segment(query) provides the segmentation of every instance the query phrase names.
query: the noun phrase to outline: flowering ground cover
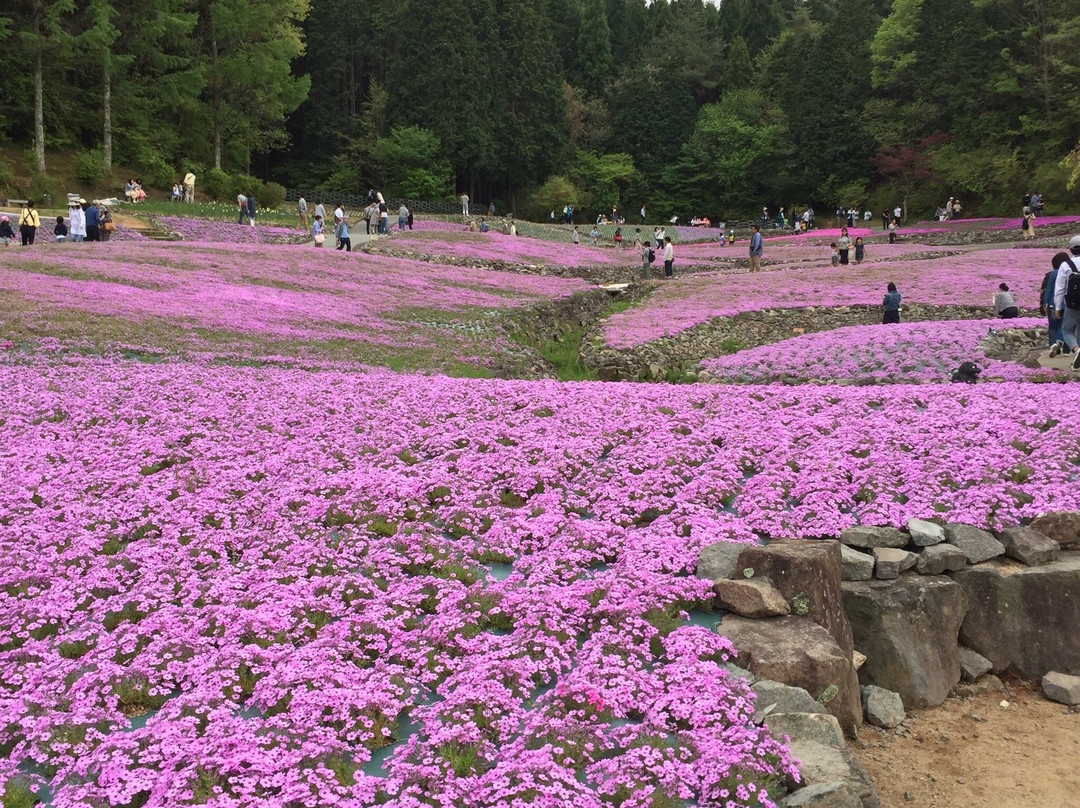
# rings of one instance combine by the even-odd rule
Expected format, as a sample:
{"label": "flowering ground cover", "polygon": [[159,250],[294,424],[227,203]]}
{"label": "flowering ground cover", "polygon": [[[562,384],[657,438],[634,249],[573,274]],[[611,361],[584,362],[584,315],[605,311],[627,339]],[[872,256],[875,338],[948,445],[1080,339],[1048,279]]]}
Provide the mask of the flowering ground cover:
{"label": "flowering ground cover", "polygon": [[1047,324],[1044,319],[1019,319],[1007,322],[995,320],[938,321],[881,325],[843,327],[828,331],[801,335],[777,344],[757,347],[703,362],[702,367],[726,383],[766,384],[784,381],[833,381],[871,378],[890,382],[947,381],[951,371],[966,361],[975,361],[983,371],[983,378],[1013,381],[1069,374],[1027,368],[1017,363],[992,359],[977,352],[978,341],[988,330],[1006,327],[1030,328]]}
{"label": "flowering ground cover", "polygon": [[463,326],[521,306],[562,297],[586,287],[574,279],[525,276],[302,247],[249,245],[242,253],[223,246],[192,246],[146,241],[133,252],[131,244],[45,245],[32,251],[6,251],[0,258],[0,337],[21,341],[28,335],[179,351],[250,356],[287,356],[359,361],[402,367],[438,367],[485,360],[499,351],[490,334]]}
{"label": "flowering ground cover", "polygon": [[[831,258],[830,240],[819,241],[775,239],[767,241],[764,246],[767,260],[785,262],[814,261],[824,265],[829,265]],[[676,246],[676,260],[680,262],[717,261],[738,263],[745,268],[748,262],[748,240],[744,239],[733,245],[721,247],[716,241],[681,245]],[[924,253],[941,252],[942,248],[915,244],[889,244],[885,242],[873,242],[865,245],[865,261],[893,260],[905,256],[914,256]]]}
{"label": "flowering ground cover", "polygon": [[413,806],[771,805],[765,791],[791,764],[783,748],[751,723],[752,703],[742,682],[718,667],[730,650],[696,606],[709,585],[685,574],[703,545],[722,537],[829,535],[855,522],[902,525],[908,517],[936,515],[992,527],[1074,503],[1080,494],[1080,425],[1052,414],[1076,410],[1080,395],[1070,387],[1023,384],[878,388],[737,388],[511,382],[82,359],[51,361],[0,362],[0,477],[6,481],[0,506],[0,664],[0,789],[49,788],[52,805]]}
{"label": "flowering ground cover", "polygon": [[683,331],[716,317],[766,309],[863,304],[880,305],[888,281],[896,282],[906,303],[985,305],[990,310],[992,295],[1001,281],[1009,284],[1020,307],[1038,307],[1038,289],[1055,251],[1039,249],[978,250],[964,255],[928,260],[895,261],[836,267],[812,267],[753,273],[710,273],[677,277],[639,304],[611,317],[603,330],[607,343],[615,347],[629,347]]}
{"label": "flowering ground cover", "polygon": [[185,241],[211,243],[242,244],[257,244],[290,243],[305,237],[305,231],[288,227],[259,225],[252,227],[248,224],[237,224],[234,219],[230,221],[217,221],[204,219],[173,216],[161,216],[157,218],[160,224],[182,236]]}

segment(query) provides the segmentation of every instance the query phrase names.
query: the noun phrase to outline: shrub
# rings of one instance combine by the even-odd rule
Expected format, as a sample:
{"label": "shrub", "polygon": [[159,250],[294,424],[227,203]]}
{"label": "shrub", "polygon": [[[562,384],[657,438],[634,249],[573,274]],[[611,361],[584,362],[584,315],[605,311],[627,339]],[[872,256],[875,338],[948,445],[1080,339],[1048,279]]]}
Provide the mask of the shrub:
{"label": "shrub", "polygon": [[202,191],[213,200],[218,201],[231,200],[235,195],[233,188],[233,181],[227,172],[219,169],[209,169],[198,182]]}
{"label": "shrub", "polygon": [[285,201],[286,188],[280,184],[275,182],[269,182],[265,186],[262,192],[261,206],[265,208],[277,209],[283,206]]}
{"label": "shrub", "polygon": [[55,179],[46,175],[35,173],[31,178],[27,190],[27,198],[35,200],[39,207],[46,207],[60,197],[60,193]]}
{"label": "shrub", "polygon": [[263,200],[263,192],[265,189],[265,184],[260,180],[254,176],[243,174],[236,174],[232,176],[230,199],[241,193],[247,195],[254,194],[260,207],[265,207]]}
{"label": "shrub", "polygon": [[73,162],[72,167],[73,178],[81,185],[86,186],[94,186],[106,175],[106,171],[102,152],[98,148],[80,152]]}
{"label": "shrub", "polygon": [[0,160],[0,191],[10,194],[17,194],[17,189],[14,173],[11,167],[6,161]]}
{"label": "shrub", "polygon": [[138,163],[141,172],[140,176],[143,181],[144,188],[171,189],[171,185],[178,180],[172,167],[159,156],[155,155],[150,155]]}

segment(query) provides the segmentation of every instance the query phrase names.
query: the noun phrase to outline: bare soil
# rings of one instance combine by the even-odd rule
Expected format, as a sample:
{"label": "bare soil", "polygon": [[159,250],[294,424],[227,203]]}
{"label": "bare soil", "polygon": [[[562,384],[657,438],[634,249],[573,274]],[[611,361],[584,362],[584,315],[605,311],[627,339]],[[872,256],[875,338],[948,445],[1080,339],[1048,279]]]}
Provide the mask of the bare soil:
{"label": "bare soil", "polygon": [[866,726],[852,749],[869,771],[885,808],[1021,808],[1080,808],[1080,712],[1046,700],[1034,687],[1021,681],[1009,681],[1004,692],[984,694],[962,699],[950,699],[940,707],[909,712],[907,725],[895,730],[881,730]]}

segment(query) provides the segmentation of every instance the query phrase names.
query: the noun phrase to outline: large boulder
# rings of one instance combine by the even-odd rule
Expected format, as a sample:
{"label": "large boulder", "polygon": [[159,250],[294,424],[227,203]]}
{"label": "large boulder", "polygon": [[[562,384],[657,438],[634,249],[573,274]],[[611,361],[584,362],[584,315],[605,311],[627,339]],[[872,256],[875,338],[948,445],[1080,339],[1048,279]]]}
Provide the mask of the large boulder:
{"label": "large boulder", "polygon": [[885,728],[894,728],[904,721],[906,716],[902,700],[899,694],[873,685],[866,685],[861,688],[862,703],[867,722],[875,726]]}
{"label": "large boulder", "polygon": [[[803,788],[799,791],[840,783],[848,787],[858,798],[860,808],[880,808],[880,802],[867,771],[846,746],[836,747],[815,742],[797,740],[788,745],[791,755],[802,762],[799,768]],[[790,779],[787,784],[790,789],[796,785]],[[800,792],[796,791],[786,804],[791,805],[790,800]]]}
{"label": "large boulder", "polygon": [[762,721],[770,730],[774,738],[780,739],[785,736],[792,740],[812,741],[831,746],[842,747],[845,743],[843,733],[835,716],[827,713],[779,713],[773,712]]}
{"label": "large boulder", "polygon": [[945,532],[941,525],[925,520],[912,518],[908,520],[907,526],[912,543],[919,547],[923,547],[935,545],[945,541]]}
{"label": "large boulder", "polygon": [[1048,672],[1042,679],[1042,689],[1048,699],[1070,706],[1080,705],[1080,677],[1057,672]]}
{"label": "large boulder", "polygon": [[802,788],[782,800],[780,804],[781,808],[862,808],[863,804],[854,790],[847,783],[840,781],[835,781]]}
{"label": "large boulder", "polygon": [[961,677],[965,682],[972,683],[991,671],[993,667],[991,662],[980,654],[968,648],[962,647],[959,649],[961,661]]}
{"label": "large boulder", "polygon": [[741,553],[738,561],[737,576],[752,568],[755,577],[768,577],[792,607],[793,613],[806,615],[830,632],[849,659],[854,648],[851,630],[843,610],[841,592],[841,550],[838,541],[775,541],[763,546],[750,547]]}
{"label": "large boulder", "polygon": [[731,640],[739,654],[739,661],[760,679],[768,679],[801,688],[825,702],[826,709],[838,719],[845,733],[853,737],[861,724],[862,714],[857,676],[851,662],[851,654],[843,652],[829,632],[807,617],[790,616],[764,619],[752,619],[729,615],[723,619],[717,631]]}
{"label": "large boulder", "polygon": [[1028,566],[1038,566],[1056,561],[1059,555],[1059,543],[1038,531],[1028,527],[1009,527],[998,532],[998,538],[1004,547],[1008,556]]}
{"label": "large boulder", "polygon": [[970,567],[953,575],[953,579],[967,591],[969,608],[960,630],[961,642],[990,660],[996,673],[1016,672],[1031,678],[1040,678],[1048,671],[1080,670],[1080,552],[1065,552],[1056,563],[1020,569],[1013,565],[996,563]]}
{"label": "large boulder", "polygon": [[841,571],[842,581],[860,581],[869,580],[873,577],[874,567],[874,557],[870,554],[859,551],[845,545],[841,545],[841,559],[842,567]]}
{"label": "large boulder", "polygon": [[1063,547],[1080,544],[1080,512],[1072,511],[1057,511],[1048,513],[1035,519],[1030,523],[1029,527],[1049,537]]}
{"label": "large boulder", "polygon": [[950,523],[945,526],[946,538],[948,542],[962,551],[970,564],[977,564],[997,557],[1004,554],[1005,547],[988,532],[970,525],[959,523]]}
{"label": "large boulder", "polygon": [[827,709],[803,688],[790,686],[778,681],[762,678],[753,683],[752,689],[756,696],[755,705],[759,714],[806,713],[828,714]]}
{"label": "large boulder", "polygon": [[887,548],[876,548],[872,551],[875,562],[875,577],[884,580],[898,578],[902,572],[914,567],[917,562],[916,554],[903,549]]}
{"label": "large boulder", "polygon": [[881,526],[857,526],[844,529],[841,533],[840,540],[843,544],[854,547],[868,549],[883,547],[902,548],[906,546],[909,540],[908,535],[894,528]]}
{"label": "large boulder", "polygon": [[961,666],[957,638],[966,610],[966,600],[963,589],[946,577],[906,576],[894,581],[850,582],[843,584],[843,600],[854,634],[856,645],[868,658],[858,673],[861,684],[878,686],[899,693],[906,708],[941,705],[959,680]]}
{"label": "large boulder", "polygon": [[915,568],[918,573],[924,575],[939,575],[948,571],[958,571],[967,565],[967,556],[958,548],[948,543],[925,547],[918,555]]}
{"label": "large boulder", "polygon": [[765,578],[718,580],[714,583],[715,606],[745,617],[758,618],[787,615],[791,612],[786,600],[769,579]]}
{"label": "large boulder", "polygon": [[697,577],[715,581],[733,577],[739,556],[750,545],[746,543],[720,541],[703,548],[700,554],[696,571]]}

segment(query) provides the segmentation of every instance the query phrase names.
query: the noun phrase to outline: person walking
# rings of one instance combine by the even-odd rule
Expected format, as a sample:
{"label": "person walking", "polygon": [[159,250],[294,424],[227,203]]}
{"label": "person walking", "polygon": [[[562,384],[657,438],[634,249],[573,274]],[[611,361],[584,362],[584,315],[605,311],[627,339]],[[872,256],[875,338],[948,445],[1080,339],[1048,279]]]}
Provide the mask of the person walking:
{"label": "person walking", "polygon": [[1035,216],[1033,210],[1028,210],[1023,217],[1021,228],[1022,228],[1022,236],[1024,240],[1029,240],[1034,238],[1035,234]]}
{"label": "person walking", "polygon": [[665,236],[664,241],[664,267],[665,277],[669,278],[673,278],[673,268],[674,252],[671,237]]}
{"label": "person walking", "polygon": [[898,291],[895,283],[889,282],[887,286],[887,292],[883,299],[883,324],[895,324],[900,322],[900,314],[901,296]]}
{"label": "person walking", "polygon": [[1014,319],[1019,317],[1019,310],[1007,284],[1003,282],[999,284],[998,291],[994,294],[992,302],[998,317],[1002,319]]}
{"label": "person walking", "polygon": [[184,201],[187,203],[193,203],[195,200],[195,192],[196,176],[190,169],[186,174],[183,181],[184,193]]}
{"label": "person walking", "polygon": [[250,226],[255,228],[256,220],[256,201],[252,191],[247,194],[247,214]]}
{"label": "person walking", "polygon": [[852,241],[848,234],[848,228],[842,228],[841,235],[837,242],[839,254],[839,263],[842,265],[848,265],[851,245]]}
{"label": "person walking", "polygon": [[865,257],[865,246],[862,237],[856,237],[854,245],[854,264],[861,264]]}
{"label": "person walking", "polygon": [[337,250],[343,250],[347,252],[351,252],[351,240],[348,225],[348,217],[344,215],[341,219],[336,221],[335,230],[335,235],[338,243]]}
{"label": "person walking", "polygon": [[308,226],[308,203],[302,194],[298,200],[297,204],[298,218],[298,229],[306,230]]}
{"label": "person walking", "polygon": [[1059,252],[1052,259],[1052,269],[1045,275],[1040,288],[1040,313],[1048,317],[1048,340],[1051,358],[1060,354],[1063,346],[1062,333],[1062,321],[1058,316],[1053,304],[1054,291],[1060,267],[1070,259],[1067,252]]}
{"label": "person walking", "polygon": [[757,272],[761,270],[761,259],[763,255],[763,241],[759,226],[755,224],[752,227],[752,233],[749,245],[749,258],[750,272]]}
{"label": "person walking", "polygon": [[367,229],[369,235],[373,234],[378,235],[379,209],[378,202],[373,202],[366,211],[367,215]]}
{"label": "person walking", "polygon": [[462,216],[469,216],[469,197],[466,193],[462,193],[460,197],[461,210]]}
{"label": "person walking", "polygon": [[409,214],[409,208],[402,202],[398,212],[398,217],[399,233],[405,230]]}
{"label": "person walking", "polygon": [[21,239],[22,246],[34,245],[37,230],[40,226],[40,219],[33,200],[28,200],[20,212],[18,223]]}
{"label": "person walking", "polygon": [[646,208],[643,204],[639,212],[640,219],[640,223],[643,227],[646,223]]}
{"label": "person walking", "polygon": [[1060,352],[1074,355],[1072,363],[1073,369],[1080,369],[1080,343],[1078,343],[1078,331],[1080,331],[1080,296],[1074,282],[1073,294],[1070,294],[1070,278],[1074,275],[1080,275],[1078,264],[1080,260],[1080,235],[1071,238],[1069,245],[1069,254],[1058,268],[1058,273],[1054,288],[1054,306],[1058,319],[1062,320],[1062,338],[1065,347]]}
{"label": "person walking", "polygon": [[314,210],[314,215],[321,218],[325,223],[326,219],[326,212],[324,204],[320,201],[322,200],[317,198]]}
{"label": "person walking", "polygon": [[901,220],[902,211],[901,207],[898,205],[893,208],[893,219],[898,222]]}
{"label": "person walking", "polygon": [[882,215],[882,225],[883,231],[887,231],[889,228],[890,218],[888,210],[883,210]]}
{"label": "person walking", "polygon": [[312,235],[314,246],[317,248],[322,248],[325,241],[325,235],[323,232],[323,221],[322,216],[316,214],[312,227]]}

